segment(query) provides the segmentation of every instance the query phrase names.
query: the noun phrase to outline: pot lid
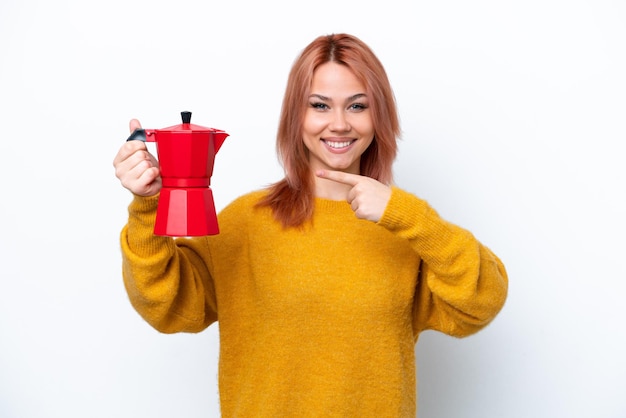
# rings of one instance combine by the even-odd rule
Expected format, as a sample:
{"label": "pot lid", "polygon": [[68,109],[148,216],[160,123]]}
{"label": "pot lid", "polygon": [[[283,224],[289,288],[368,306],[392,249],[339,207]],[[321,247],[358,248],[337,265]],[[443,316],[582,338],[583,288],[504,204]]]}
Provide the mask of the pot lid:
{"label": "pot lid", "polygon": [[157,129],[157,131],[182,132],[225,132],[225,131],[213,128],[210,128],[190,123],[191,119],[192,112],[188,111],[182,111],[181,114],[182,124],[172,126],[160,129]]}

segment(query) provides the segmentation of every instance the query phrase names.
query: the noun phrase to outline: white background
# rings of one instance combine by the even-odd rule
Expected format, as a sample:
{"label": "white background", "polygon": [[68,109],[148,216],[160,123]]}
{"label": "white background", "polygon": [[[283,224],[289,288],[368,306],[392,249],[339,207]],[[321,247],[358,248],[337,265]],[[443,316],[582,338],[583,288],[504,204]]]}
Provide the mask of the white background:
{"label": "white background", "polygon": [[350,32],[367,42],[384,62],[397,97],[404,132],[395,171],[397,184],[429,201],[445,218],[469,229],[503,259],[510,276],[510,295],[504,310],[490,326],[476,335],[462,340],[426,332],[417,344],[420,418],[589,418],[626,417],[625,241],[626,3],[620,0],[339,1],[156,1],[2,0],[0,14],[0,418],[69,418],[217,417],[217,325],[198,335],[161,335],[144,323],[129,305],[121,280],[118,234],[125,221],[130,195],[115,178],[111,160],[128,134],[128,119],[138,117],[146,128],[162,128],[180,123],[180,110],[192,110],[194,123],[226,130],[230,135],[217,157],[212,185],[218,209],[243,193],[277,180],[283,174],[275,158],[274,138],[286,76],[295,57],[314,37],[332,32]]}

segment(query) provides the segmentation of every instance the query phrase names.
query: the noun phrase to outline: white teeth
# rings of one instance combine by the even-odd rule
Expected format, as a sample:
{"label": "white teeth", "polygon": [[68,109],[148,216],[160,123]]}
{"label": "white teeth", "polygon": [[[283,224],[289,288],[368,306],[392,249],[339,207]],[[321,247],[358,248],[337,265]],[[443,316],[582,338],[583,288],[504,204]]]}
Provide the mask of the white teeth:
{"label": "white teeth", "polygon": [[343,142],[326,142],[326,144],[332,148],[337,149],[344,148],[350,145],[352,141],[347,141]]}

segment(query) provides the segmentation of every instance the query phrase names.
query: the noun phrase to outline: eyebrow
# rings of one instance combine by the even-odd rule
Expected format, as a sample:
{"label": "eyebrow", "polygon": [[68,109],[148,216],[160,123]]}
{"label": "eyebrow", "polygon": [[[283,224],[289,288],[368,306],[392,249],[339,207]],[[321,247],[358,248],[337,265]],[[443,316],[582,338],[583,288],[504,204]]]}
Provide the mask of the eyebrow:
{"label": "eyebrow", "polygon": [[[368,96],[364,93],[358,93],[354,95],[347,98],[347,101],[353,101],[360,98]],[[330,101],[331,99],[330,98],[320,94],[312,94],[308,97],[310,98],[315,97],[321,100],[326,101]]]}

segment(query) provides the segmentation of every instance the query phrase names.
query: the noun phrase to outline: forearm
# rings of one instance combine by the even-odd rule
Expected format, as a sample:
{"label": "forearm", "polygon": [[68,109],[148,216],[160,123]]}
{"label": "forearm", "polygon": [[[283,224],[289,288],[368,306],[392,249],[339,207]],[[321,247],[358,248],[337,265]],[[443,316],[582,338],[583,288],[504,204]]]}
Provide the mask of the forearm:
{"label": "forearm", "polygon": [[408,241],[422,260],[419,283],[416,296],[416,313],[420,327],[437,329],[452,335],[467,335],[477,331],[489,323],[501,309],[506,298],[508,287],[508,280],[505,268],[500,260],[468,231],[444,220],[424,201],[402,190],[394,189],[388,208],[380,224]]}
{"label": "forearm", "polygon": [[[135,197],[129,207],[129,219],[121,234],[122,263],[124,283],[131,303],[140,315],[157,330],[168,333],[177,332],[197,332],[207,327],[214,319],[207,311],[206,304],[207,297],[202,272],[201,260],[191,260],[193,254],[185,254],[185,250],[178,249],[175,240],[169,237],[155,236],[153,232],[157,197],[146,198]],[[204,276],[209,275],[205,268]],[[198,266],[193,265],[191,261],[195,261]]]}

